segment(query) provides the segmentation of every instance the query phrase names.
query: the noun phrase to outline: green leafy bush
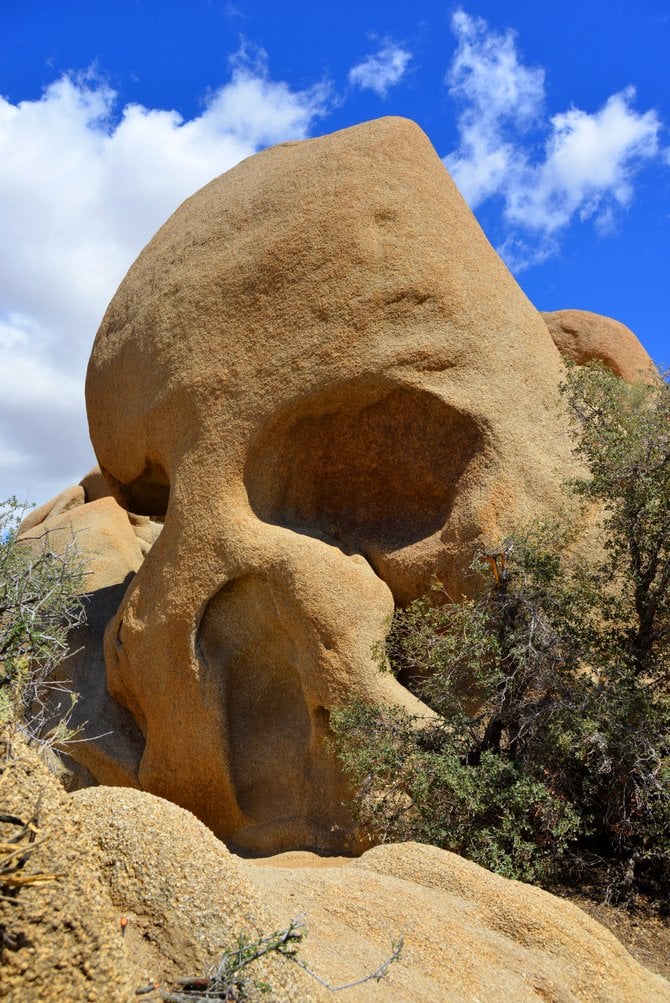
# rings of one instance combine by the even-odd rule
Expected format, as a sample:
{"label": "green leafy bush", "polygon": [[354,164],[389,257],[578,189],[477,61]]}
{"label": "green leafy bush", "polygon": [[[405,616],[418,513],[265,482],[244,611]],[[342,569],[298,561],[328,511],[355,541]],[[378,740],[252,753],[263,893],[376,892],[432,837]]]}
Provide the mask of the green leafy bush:
{"label": "green leafy bush", "polygon": [[[509,542],[497,556],[498,582],[480,592],[477,598],[458,604],[449,603],[440,589],[396,613],[388,639],[389,664],[440,717],[421,720],[395,710],[353,703],[333,714],[340,759],[357,787],[358,818],[373,841],[416,839],[458,852],[508,877],[536,880],[548,879],[555,863],[579,829],[579,818],[570,799],[553,783],[553,758],[543,754],[560,717],[576,712],[585,688],[574,652],[562,644],[550,616],[555,600],[550,588],[561,564],[525,541]],[[528,763],[537,757],[544,760],[543,769],[528,769]]]}
{"label": "green leafy bush", "polygon": [[506,876],[547,883],[558,878],[600,888],[612,899],[640,890],[655,898],[667,893],[670,871],[670,391],[667,381],[632,388],[602,369],[572,370],[564,391],[577,434],[577,448],[591,472],[571,489],[603,506],[603,558],[581,567],[564,565],[569,532],[559,526],[539,526],[476,558],[472,571],[484,584],[473,599],[454,605],[439,588],[395,615],[381,660],[439,715],[421,720],[396,711],[352,703],[332,715],[338,754],[356,789],[355,811],[372,841],[416,839],[454,850]]}

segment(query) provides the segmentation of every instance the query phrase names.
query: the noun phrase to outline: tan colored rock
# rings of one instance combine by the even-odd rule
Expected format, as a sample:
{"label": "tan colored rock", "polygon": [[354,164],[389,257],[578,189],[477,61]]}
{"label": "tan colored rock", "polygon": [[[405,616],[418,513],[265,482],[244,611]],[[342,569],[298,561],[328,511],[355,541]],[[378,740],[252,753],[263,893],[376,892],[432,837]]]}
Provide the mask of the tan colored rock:
{"label": "tan colored rock", "polygon": [[246,864],[247,873],[275,914],[275,923],[283,924],[297,907],[304,911],[310,932],[302,953],[309,966],[333,984],[347,983],[373,970],[389,955],[392,940],[402,933],[405,947],[384,980],[348,990],[347,1000],[366,1002],[396,1000],[411,1003],[439,1000],[443,1003],[546,1003],[613,1003],[665,1003],[670,1000],[670,983],[635,962],[613,935],[573,905],[534,887],[502,878],[462,858],[431,846],[411,843],[376,847],[354,861],[329,861],[306,854],[291,854]]}
{"label": "tan colored rock", "polygon": [[639,341],[630,329],[621,323],[608,317],[582,310],[559,310],[542,314],[555,344],[564,357],[581,366],[593,362],[601,362],[624,380],[631,382],[648,379],[654,368],[652,361]]}
{"label": "tan colored rock", "polygon": [[[241,933],[252,939],[272,933],[272,918],[255,889],[226,848],[191,814],[151,795],[128,789],[97,788],[67,796],[54,777],[21,742],[17,742],[7,762],[4,746],[0,776],[2,812],[30,821],[38,805],[39,836],[23,870],[27,873],[56,873],[56,880],[22,888],[14,905],[0,897],[0,923],[13,939],[14,947],[0,954],[0,999],[15,1003],[129,1003],[137,998],[134,990],[156,980],[167,988],[175,977],[206,973],[225,951],[235,949]],[[248,973],[272,986],[271,994],[252,993],[249,999],[288,1003],[311,1003],[313,982],[294,965],[276,957],[257,962]],[[0,843],[19,828],[0,822]]]}
{"label": "tan colored rock", "polygon": [[18,529],[18,535],[22,535],[43,525],[48,518],[59,516],[83,505],[85,501],[85,493],[82,485],[76,485],[67,488],[49,501],[29,511],[22,521]]}
{"label": "tan colored rock", "polygon": [[[42,547],[60,554],[74,544],[85,560],[86,624],[69,635],[70,656],[62,662],[52,678],[63,685],[63,693],[55,699],[53,724],[66,714],[71,725],[78,730],[79,742],[70,746],[70,754],[61,756],[65,771],[61,779],[70,789],[95,783],[137,785],[137,776],[144,740],[135,722],[127,710],[112,699],[107,690],[103,645],[104,631],[117,611],[127,587],[163,527],[146,516],[127,512],[116,503],[99,468],[95,467],[75,486],[66,489],[53,499],[28,514],[19,528],[20,539],[38,550]],[[78,705],[71,711],[70,690],[78,695]]]}
{"label": "tan colored rock", "polygon": [[111,495],[109,486],[98,466],[94,466],[80,481],[80,485],[84,490],[86,502],[92,502]]}
{"label": "tan colored rock", "polygon": [[[309,932],[299,954],[322,978],[336,985],[370,974],[388,954],[394,937],[403,933],[406,947],[381,984],[369,982],[346,993],[350,1000],[454,1001],[568,1001],[654,1003],[670,1000],[670,984],[636,963],[607,931],[576,907],[535,888],[504,879],[445,851],[416,844],[377,847],[357,860],[320,858],[308,853],[291,853],[260,861],[239,861],[189,812],[146,793],[129,789],[97,787],[68,796],[33,754],[16,742],[13,755],[2,759],[2,811],[28,821],[38,805],[39,839],[23,870],[27,873],[55,873],[57,880],[22,888],[15,906],[0,898],[0,919],[17,945],[0,957],[0,998],[15,1003],[87,1000],[114,1003],[135,1000],[134,989],[157,980],[167,989],[179,975],[206,973],[242,934],[254,939],[280,929],[304,912]],[[249,973],[272,986],[269,1003],[324,1001],[333,997],[289,961],[268,957]],[[16,827],[0,822],[0,836],[16,835]]]}
{"label": "tan colored rock", "polygon": [[[97,465],[83,477],[79,484],[66,488],[52,499],[27,513],[17,530],[20,537],[39,527],[44,527],[58,516],[63,515],[86,504],[113,497],[109,485]],[[120,509],[130,524],[142,548],[142,555],[146,554],[155,541],[162,528],[161,523],[152,521],[148,516],[133,513]],[[39,534],[31,533],[32,538],[37,539]],[[110,551],[109,558],[114,560]],[[89,538],[89,545],[93,541]]]}
{"label": "tan colored rock", "polygon": [[111,492],[107,482],[97,466],[86,474],[79,484],[65,489],[54,498],[40,506],[28,512],[22,521],[18,531],[20,535],[27,532],[44,523],[49,518],[53,518],[87,503],[111,496]]}
{"label": "tan colored rock", "polygon": [[[199,820],[183,809],[144,792],[127,789],[96,787],[73,794],[73,802],[96,847],[96,861],[117,911],[127,917],[126,948],[131,961],[159,979],[163,985],[177,977],[197,973],[206,974],[220,959],[223,951],[234,948],[241,933],[253,941],[278,929],[262,898],[233,855]],[[249,969],[249,975],[272,986],[271,1001],[311,1003],[316,984],[297,967],[273,955]]]}
{"label": "tan colored rock", "polygon": [[[58,667],[52,678],[62,683],[65,691],[54,697],[54,721],[68,714],[71,727],[78,729],[78,742],[69,746],[70,754],[63,758],[72,775],[65,780],[69,786],[87,785],[95,782],[138,786],[139,763],[144,746],[144,739],[135,721],[126,709],[111,697],[107,689],[103,649],[104,630],[117,611],[127,587],[143,560],[148,548],[135,532],[128,514],[110,497],[102,497],[95,501],[65,509],[56,503],[40,523],[20,535],[21,542],[61,553],[74,543],[85,561],[86,624],[75,629],[69,637],[70,655]],[[76,693],[80,699],[72,711],[69,691]]]}
{"label": "tan colored rock", "polygon": [[560,484],[572,460],[557,414],[562,362],[545,325],[490,246],[422,131],[408,120],[384,119],[303,143],[283,145],[250,158],[194,195],[168,220],[133,265],[110,305],[95,341],[86,382],[91,435],[101,467],[117,499],[130,510],[166,517],[165,528],[131,584],[105,640],[110,693],[130,711],[147,740],[138,775],[140,786],[189,808],[231,844],[256,852],[315,846],[337,850],[351,845],[350,822],[341,805],[347,793],[327,745],[329,708],[352,695],[416,707],[401,686],[379,671],[371,649],[384,635],[395,597],[401,603],[422,592],[436,572],[456,597],[465,586],[463,572],[479,542],[496,542],[507,529],[562,503]]}
{"label": "tan colored rock", "polygon": [[[5,927],[16,946],[0,954],[0,999],[13,1003],[51,1003],[55,1001],[88,1001],[100,1003],[127,1003],[136,984],[129,970],[116,911],[95,863],[96,849],[79,815],[71,809],[70,799],[52,775],[22,745],[7,762],[6,749],[2,741],[0,801],[2,813],[30,821],[37,809],[38,844],[25,863],[25,873],[59,874],[58,880],[21,888],[14,904],[0,897],[0,928]],[[0,822],[0,843],[17,836],[19,827]]]}

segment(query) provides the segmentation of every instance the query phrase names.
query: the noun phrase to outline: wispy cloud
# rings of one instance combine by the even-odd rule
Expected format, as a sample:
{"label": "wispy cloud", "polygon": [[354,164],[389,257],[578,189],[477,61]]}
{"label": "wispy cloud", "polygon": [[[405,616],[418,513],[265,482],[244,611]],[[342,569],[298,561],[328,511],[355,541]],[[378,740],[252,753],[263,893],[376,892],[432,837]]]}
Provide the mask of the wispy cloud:
{"label": "wispy cloud", "polygon": [[364,60],[350,70],[348,76],[349,83],[362,89],[371,89],[381,97],[385,97],[389,89],[400,81],[407,69],[411,59],[411,53],[407,50],[387,39],[377,53],[366,56]]}
{"label": "wispy cloud", "polygon": [[443,159],[468,202],[475,207],[495,195],[503,200],[503,215],[510,232],[499,250],[516,271],[545,260],[558,249],[560,232],[575,220],[592,220],[601,236],[616,228],[617,214],[628,206],[633,198],[635,177],[648,161],[658,157],[660,122],[654,109],[639,114],[634,107],[635,90],[631,87],[610,96],[601,108],[591,113],[573,107],[546,120],[544,70],[524,65],[517,49],[516,35],[509,30],[501,34],[490,30],[486,22],[459,10],[452,16],[452,28],[459,42],[447,76],[449,91],[460,106],[458,122],[460,141],[458,149]]}
{"label": "wispy cloud", "polygon": [[83,473],[93,461],[87,439],[83,399],[83,376],[94,333],[109,299],[135,256],[167,216],[194,190],[267,144],[306,137],[315,119],[325,111],[329,94],[322,84],[303,92],[271,79],[263,52],[243,53],[234,62],[228,82],[208,96],[201,115],[186,121],[177,111],[147,108],[137,104],[119,107],[116,93],[103,81],[91,76],[64,76],[49,86],[39,100],[13,104],[0,97],[0,350],[0,498],[17,490],[39,501]]}

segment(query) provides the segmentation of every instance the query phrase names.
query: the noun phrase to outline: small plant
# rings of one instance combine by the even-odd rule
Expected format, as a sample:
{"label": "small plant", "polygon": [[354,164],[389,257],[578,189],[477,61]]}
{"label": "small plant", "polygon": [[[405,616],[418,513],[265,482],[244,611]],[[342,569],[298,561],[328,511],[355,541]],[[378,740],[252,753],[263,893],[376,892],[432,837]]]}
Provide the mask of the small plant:
{"label": "small plant", "polygon": [[334,993],[372,981],[379,981],[384,978],[390,967],[400,956],[403,944],[402,937],[393,946],[391,955],[373,972],[345,985],[333,986],[310,969],[298,956],[299,947],[306,933],[301,917],[297,918],[285,929],[254,940],[243,934],[239,936],[236,948],[224,953],[218,965],[214,967],[208,976],[177,978],[174,989],[166,990],[159,985],[151,984],[135,991],[137,996],[156,992],[159,998],[167,1003],[205,1003],[210,1000],[221,1001],[244,1001],[259,993],[271,993],[270,985],[255,978],[248,970],[253,963],[270,954],[275,954],[296,964],[328,990]]}
{"label": "small plant", "polygon": [[60,553],[56,553],[38,540],[22,541],[17,538],[17,530],[25,507],[12,498],[0,504],[0,729],[8,734],[17,728],[29,741],[54,744],[71,738],[66,718],[45,738],[45,730],[51,717],[50,694],[63,686],[51,678],[54,669],[68,652],[67,638],[71,629],[86,621],[83,599],[84,565],[74,540],[69,541]]}

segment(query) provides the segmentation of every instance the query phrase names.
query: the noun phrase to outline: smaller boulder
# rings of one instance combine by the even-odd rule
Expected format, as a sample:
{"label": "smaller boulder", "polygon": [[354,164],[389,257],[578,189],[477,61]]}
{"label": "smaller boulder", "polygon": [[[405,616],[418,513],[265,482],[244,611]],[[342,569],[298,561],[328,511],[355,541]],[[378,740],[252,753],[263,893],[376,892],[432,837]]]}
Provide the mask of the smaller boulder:
{"label": "smaller boulder", "polygon": [[[164,983],[188,974],[208,972],[221,958],[222,952],[233,948],[242,934],[252,942],[275,931],[273,918],[251,880],[245,874],[237,858],[191,813],[165,800],[140,790],[99,787],[76,792],[72,797],[74,811],[80,815],[96,849],[95,860],[119,912],[128,919],[125,945],[131,964],[157,976]],[[248,969],[249,976],[272,987],[271,997],[259,994],[259,998],[291,1003],[312,1003],[319,997],[317,985],[296,966],[271,953]]]}
{"label": "smaller boulder", "polygon": [[654,372],[654,366],[648,354],[632,331],[623,324],[608,317],[587,311],[569,309],[542,313],[554,343],[563,357],[579,365],[586,365],[592,362],[600,362],[628,383],[648,379]]}
{"label": "smaller boulder", "polygon": [[309,853],[292,853],[242,863],[264,901],[276,914],[275,926],[284,924],[297,905],[304,911],[311,931],[304,948],[304,961],[332,984],[349,982],[374,969],[390,953],[391,941],[402,933],[405,943],[399,959],[380,983],[368,981],[347,991],[347,1003],[370,1003],[397,1000],[404,1003],[484,1001],[575,1003],[670,1003],[670,983],[634,960],[612,934],[575,905],[534,887],[493,874],[478,865],[437,847],[412,843],[376,846],[356,859],[318,857]]}
{"label": "smaller boulder", "polygon": [[[11,839],[19,839],[21,827],[17,822],[32,823],[36,829],[34,841],[25,838],[26,858],[21,873],[35,881],[0,897],[0,939],[5,941],[0,957],[0,998],[11,1003],[51,1003],[57,1001],[89,1001],[93,1003],[128,1003],[140,976],[130,968],[119,924],[120,911],[114,904],[98,864],[96,848],[84,818],[77,812],[70,798],[33,752],[17,737],[10,744],[4,734],[1,741],[2,765],[0,771],[3,819],[0,823],[0,845],[5,843],[5,855]],[[36,875],[53,876],[38,881]]]}
{"label": "smaller boulder", "polygon": [[[16,893],[0,896],[0,935],[4,941],[0,959],[0,998],[9,1003],[129,1003],[137,998],[135,990],[155,981],[167,989],[178,977],[206,973],[227,952],[234,951],[242,935],[253,941],[274,931],[272,915],[233,855],[192,814],[148,793],[128,789],[100,787],[69,796],[33,751],[21,739],[0,735],[0,778],[3,816],[0,822],[0,845],[5,867],[13,845],[24,848],[25,863],[20,873],[31,879]],[[324,998],[317,984],[294,964],[273,954],[254,962],[247,975],[270,986],[269,994],[251,990],[246,1000],[273,1003],[313,1003]],[[20,835],[22,822],[35,825],[34,842],[29,831],[17,844],[8,842]]]}
{"label": "smaller boulder", "polygon": [[[71,789],[99,782],[111,785],[138,785],[137,776],[144,740],[132,715],[111,697],[107,689],[104,654],[104,636],[107,625],[116,612],[130,581],[141,565],[150,546],[149,535],[153,526],[146,517],[136,517],[126,512],[110,496],[84,503],[84,489],[80,486],[68,490],[42,508],[48,511],[30,528],[21,527],[20,541],[38,552],[44,548],[60,554],[73,545],[85,561],[86,623],[74,629],[68,637],[70,652],[51,676],[51,682],[63,685],[52,694],[53,725],[64,716],[78,732],[78,741],[68,746],[70,754],[63,756],[64,771],[63,782]],[[66,507],[61,503],[69,493],[81,492],[81,500]],[[78,695],[80,702],[71,710],[70,691]]]}

